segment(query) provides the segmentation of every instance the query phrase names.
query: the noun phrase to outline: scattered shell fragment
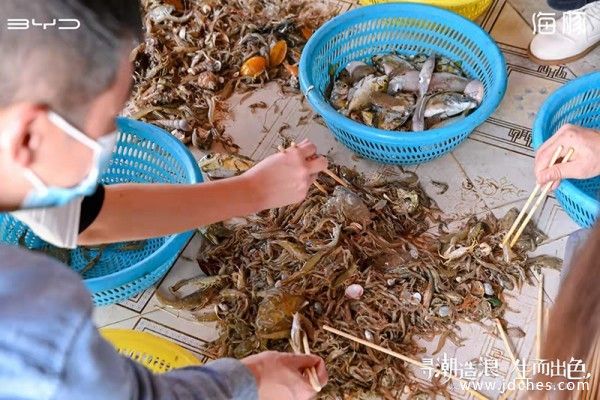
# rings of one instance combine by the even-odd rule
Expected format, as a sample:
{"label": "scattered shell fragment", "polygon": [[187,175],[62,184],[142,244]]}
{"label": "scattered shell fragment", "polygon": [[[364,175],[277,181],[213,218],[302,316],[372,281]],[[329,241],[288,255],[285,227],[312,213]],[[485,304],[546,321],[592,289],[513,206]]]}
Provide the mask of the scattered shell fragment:
{"label": "scattered shell fragment", "polygon": [[285,40],[280,40],[274,44],[274,45],[271,49],[269,55],[270,63],[270,67],[275,67],[280,65],[284,60],[286,56],[287,52],[287,44]]}
{"label": "scattered shell fragment", "polygon": [[489,296],[493,296],[495,294],[492,285],[489,283],[486,282],[482,285],[484,285],[484,293]]}
{"label": "scattered shell fragment", "polygon": [[267,66],[267,60],[262,56],[254,56],[245,61],[240,70],[240,75],[247,77],[256,78],[266,70]]}
{"label": "scattered shell fragment", "polygon": [[438,309],[438,315],[441,317],[448,317],[450,314],[450,308],[447,306],[443,306]]}
{"label": "scattered shell fragment", "polygon": [[352,299],[357,300],[361,298],[364,292],[364,290],[362,286],[358,284],[351,284],[346,288],[345,293],[348,298]]}

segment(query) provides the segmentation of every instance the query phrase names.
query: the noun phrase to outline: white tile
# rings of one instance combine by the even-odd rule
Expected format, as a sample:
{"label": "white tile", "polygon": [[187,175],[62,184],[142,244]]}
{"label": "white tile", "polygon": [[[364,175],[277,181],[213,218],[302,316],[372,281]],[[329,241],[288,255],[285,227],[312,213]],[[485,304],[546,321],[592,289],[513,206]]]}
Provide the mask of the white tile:
{"label": "white tile", "polygon": [[112,305],[103,307],[95,307],[93,310],[93,320],[97,327],[101,327],[109,325],[133,318],[139,315],[133,311],[120,305],[116,304]]}
{"label": "white tile", "polygon": [[[495,208],[527,197],[535,184],[535,179],[533,173],[533,159],[527,156],[512,153],[504,149],[469,139],[453,152],[456,158],[464,170],[470,181],[463,192],[472,195],[466,201],[473,203],[481,201],[490,208]],[[475,190],[471,190],[471,185]]]}

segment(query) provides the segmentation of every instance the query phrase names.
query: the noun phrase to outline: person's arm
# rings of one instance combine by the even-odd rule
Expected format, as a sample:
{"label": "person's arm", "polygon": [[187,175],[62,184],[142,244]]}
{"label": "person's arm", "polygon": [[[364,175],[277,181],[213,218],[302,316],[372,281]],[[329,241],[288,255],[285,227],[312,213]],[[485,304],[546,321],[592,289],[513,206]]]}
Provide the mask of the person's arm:
{"label": "person's arm", "polygon": [[303,373],[306,368],[315,367],[323,385],[328,381],[323,361],[318,356],[270,352],[248,357],[240,361],[233,359],[221,359],[198,366],[176,369],[163,374],[154,374],[139,364],[119,354],[99,333],[92,320],[92,305],[89,293],[83,285],[79,275],[49,257],[15,247],[0,246],[0,318],[0,399],[20,399],[24,400],[55,399],[166,400],[250,400],[273,398],[284,400],[305,400],[315,395]]}
{"label": "person's arm", "polygon": [[319,172],[326,168],[327,162],[323,156],[316,156],[316,147],[306,140],[295,147],[270,156],[242,175],[234,178],[194,185],[140,184],[106,185],[102,209],[91,225],[79,235],[78,244],[88,245],[146,239],[186,231],[238,216],[248,215],[266,209],[279,207],[301,201]]}

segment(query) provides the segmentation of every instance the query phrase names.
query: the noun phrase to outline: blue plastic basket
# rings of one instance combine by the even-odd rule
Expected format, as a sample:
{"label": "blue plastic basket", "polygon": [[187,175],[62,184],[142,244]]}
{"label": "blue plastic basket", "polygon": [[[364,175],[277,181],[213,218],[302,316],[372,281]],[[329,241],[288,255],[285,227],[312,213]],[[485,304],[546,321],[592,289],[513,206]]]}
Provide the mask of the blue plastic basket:
{"label": "blue plastic basket", "polygon": [[[499,104],[506,90],[506,67],[504,58],[494,41],[477,25],[453,12],[430,6],[410,3],[388,3],[358,8],[338,16],[325,24],[313,34],[302,52],[299,71],[301,88],[315,111],[320,115],[338,140],[360,155],[382,163],[403,164],[422,163],[438,157],[452,150],[493,113]],[[484,99],[480,107],[467,117],[446,127],[422,132],[407,133],[386,131],[367,126],[345,117],[336,111],[325,98],[324,93],[330,80],[329,67],[334,66],[337,74],[352,60],[369,62],[373,55],[396,51],[403,54],[434,53],[462,62],[462,67],[469,76],[482,82],[485,89]]]}
{"label": "blue plastic basket", "polygon": [[[564,124],[571,124],[600,130],[600,73],[596,72],[581,77],[566,84],[551,94],[538,112],[533,128],[533,145],[536,150]],[[600,214],[600,201],[598,200],[600,188],[600,177],[583,180],[563,180],[555,193],[558,201],[572,219],[582,227],[591,227]]]}
{"label": "blue plastic basket", "polygon": [[[101,180],[104,184],[127,183],[171,183],[190,184],[202,182],[202,176],[196,161],[187,149],[169,133],[151,124],[125,118],[118,118],[117,125],[120,132],[116,150],[110,163]],[[90,292],[96,305],[107,305],[129,298],[153,285],[167,272],[193,234],[191,231],[174,235],[146,240],[142,249],[125,251],[120,251],[121,244],[116,244],[104,249],[101,257],[95,266],[83,274],[85,283]],[[0,241],[7,244],[17,245],[20,238],[29,249],[44,249],[50,246],[33,234],[26,226],[7,214],[0,214]],[[84,255],[84,250],[79,248],[71,252],[71,268],[78,272],[85,268],[93,254]]]}

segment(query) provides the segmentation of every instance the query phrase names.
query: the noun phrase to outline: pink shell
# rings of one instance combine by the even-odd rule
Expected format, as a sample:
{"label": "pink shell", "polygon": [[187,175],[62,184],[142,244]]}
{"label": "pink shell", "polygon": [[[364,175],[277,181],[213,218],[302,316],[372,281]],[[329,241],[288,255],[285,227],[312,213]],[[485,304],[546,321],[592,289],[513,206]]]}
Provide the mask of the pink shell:
{"label": "pink shell", "polygon": [[362,286],[358,284],[352,284],[347,287],[345,291],[345,295],[349,298],[351,299],[358,300],[363,294],[364,290]]}

